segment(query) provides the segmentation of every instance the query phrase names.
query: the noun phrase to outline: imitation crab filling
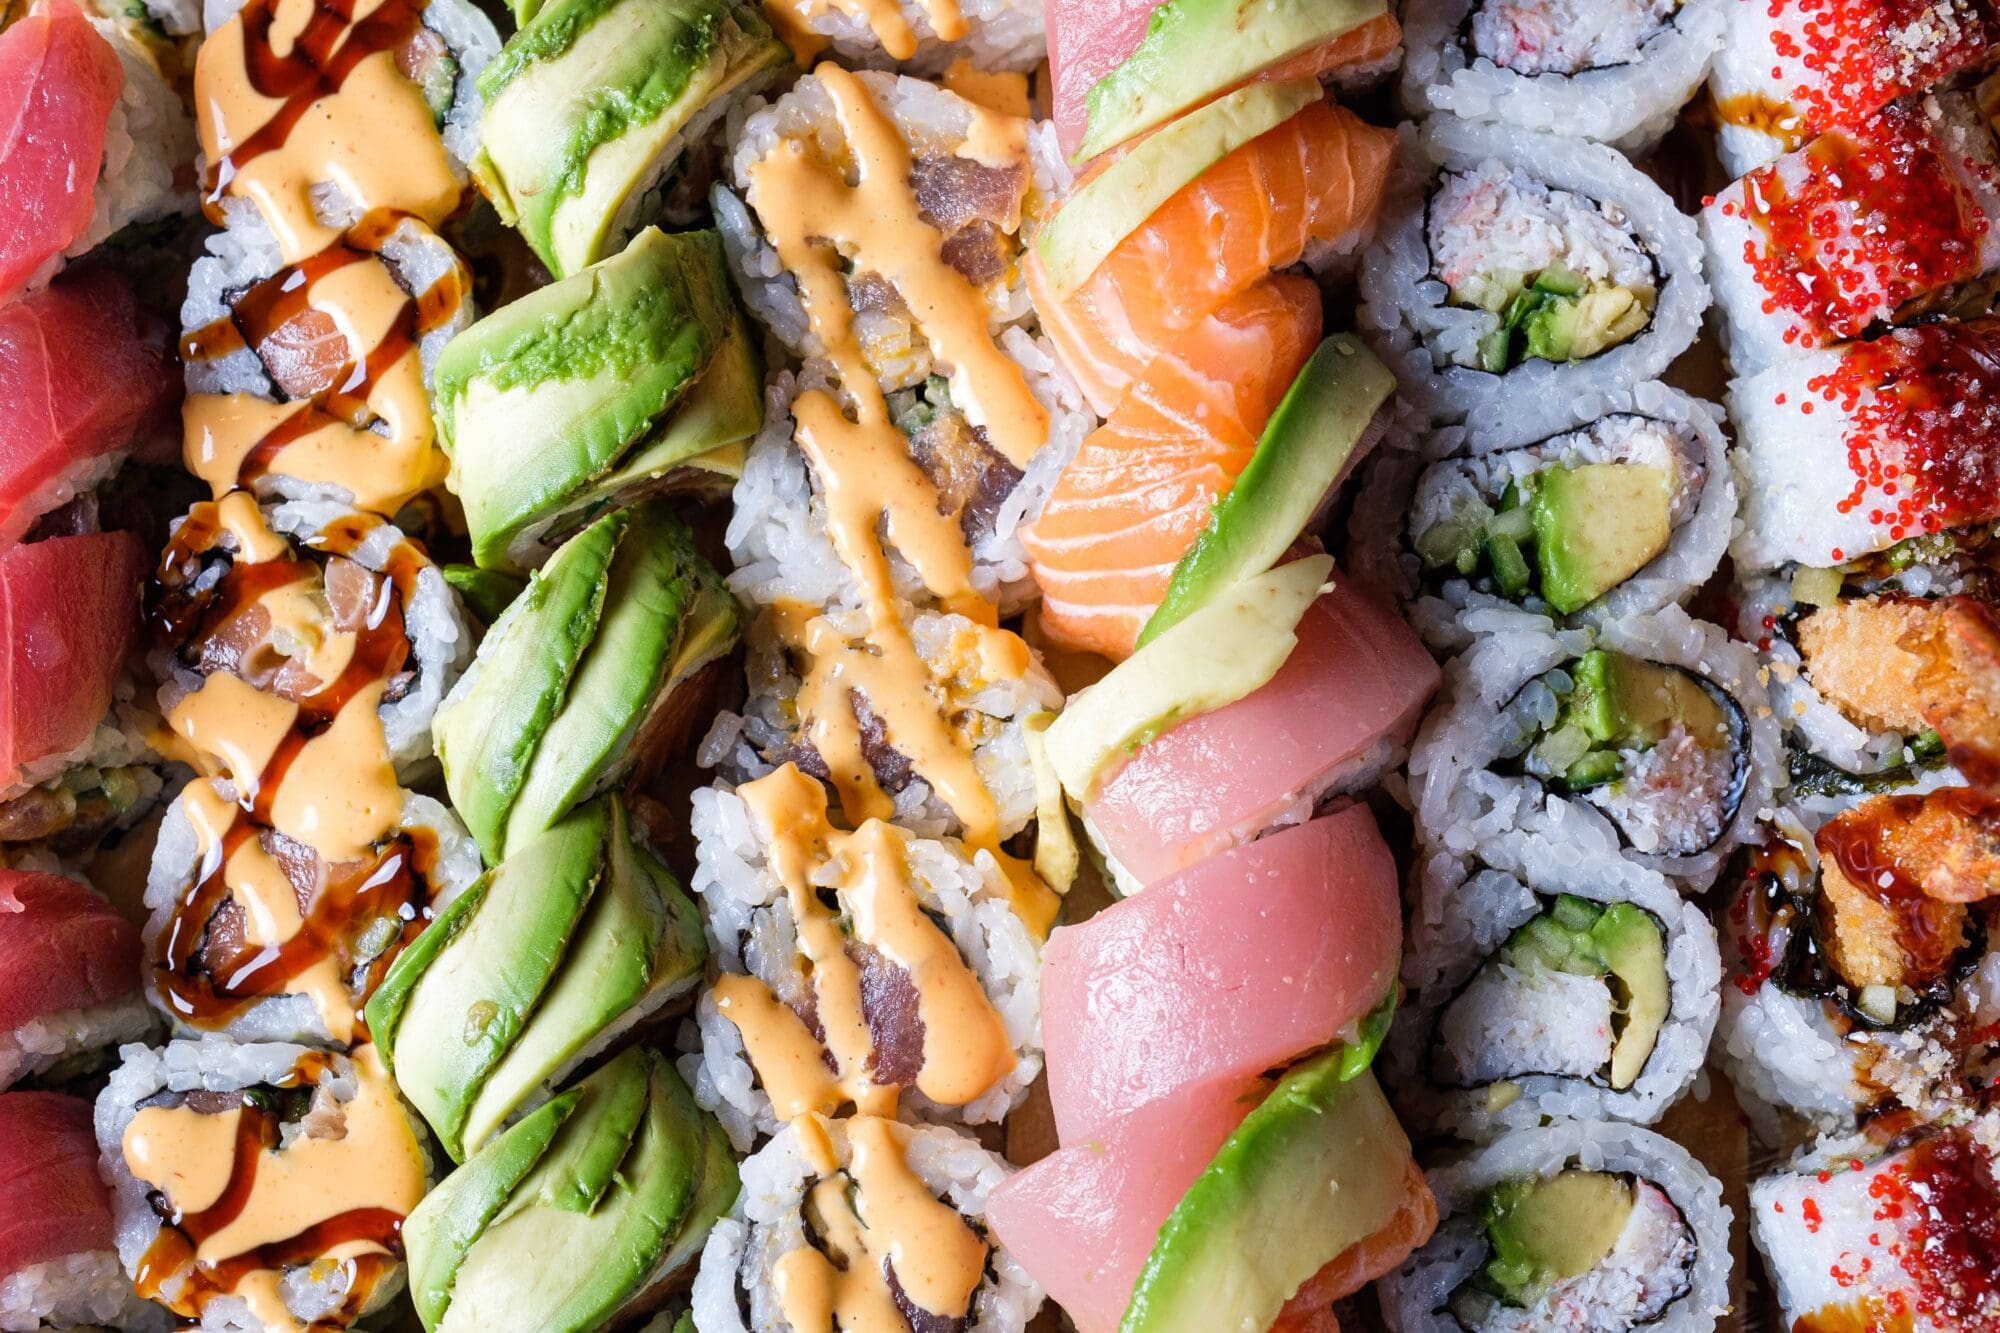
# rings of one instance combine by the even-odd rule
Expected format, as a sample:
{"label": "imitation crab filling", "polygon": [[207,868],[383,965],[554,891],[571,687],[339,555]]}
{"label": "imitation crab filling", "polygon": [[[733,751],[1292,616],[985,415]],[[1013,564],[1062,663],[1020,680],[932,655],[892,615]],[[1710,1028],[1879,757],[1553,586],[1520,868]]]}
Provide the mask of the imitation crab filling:
{"label": "imitation crab filling", "polygon": [[1602,6],[1585,6],[1565,0],[1495,0],[1472,11],[1463,38],[1468,51],[1514,73],[1574,75],[1588,70],[1635,63],[1648,42],[1672,25],[1681,7],[1680,0],[1625,0]]}
{"label": "imitation crab filling", "polygon": [[1443,174],[1429,200],[1426,233],[1434,276],[1449,288],[1451,305],[1488,312],[1475,347],[1442,354],[1457,364],[1498,374],[1531,359],[1578,362],[1630,341],[1649,327],[1661,284],[1654,263],[1629,230],[1619,207],[1548,185],[1518,168],[1490,164]]}

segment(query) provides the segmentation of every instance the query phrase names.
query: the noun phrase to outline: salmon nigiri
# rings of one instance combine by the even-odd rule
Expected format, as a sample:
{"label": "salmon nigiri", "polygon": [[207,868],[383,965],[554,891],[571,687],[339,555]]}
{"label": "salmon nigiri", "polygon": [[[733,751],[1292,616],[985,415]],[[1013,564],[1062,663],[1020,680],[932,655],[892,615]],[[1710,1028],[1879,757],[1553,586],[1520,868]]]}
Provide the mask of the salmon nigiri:
{"label": "salmon nigiri", "polygon": [[1138,378],[1104,425],[1087,438],[1062,474],[1040,517],[1020,532],[1043,596],[1042,626],[1060,642],[1119,659],[1129,656],[1145,623],[1166,593],[1175,566],[1207,525],[1215,504],[1247,465],[1268,420],[1318,342],[1322,316],[1318,289],[1303,277],[1274,277],[1252,287],[1188,330]]}
{"label": "salmon nigiri", "polygon": [[1350,241],[1370,229],[1381,204],[1396,144],[1394,132],[1368,125],[1343,108],[1320,101],[1227,155],[1174,195],[1122,241],[1067,300],[1055,300],[1039,255],[1028,260],[1029,287],[1044,326],[1099,415],[1109,416],[1133,381],[1183,334],[1274,271],[1297,263],[1312,245]]}

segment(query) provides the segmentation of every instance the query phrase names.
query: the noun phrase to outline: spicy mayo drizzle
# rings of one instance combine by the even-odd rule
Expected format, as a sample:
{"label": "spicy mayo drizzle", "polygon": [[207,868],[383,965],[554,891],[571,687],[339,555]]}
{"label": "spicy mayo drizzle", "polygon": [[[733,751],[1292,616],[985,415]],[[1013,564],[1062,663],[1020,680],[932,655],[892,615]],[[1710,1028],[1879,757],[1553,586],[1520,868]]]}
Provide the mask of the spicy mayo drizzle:
{"label": "spicy mayo drizzle", "polygon": [[[908,60],[916,55],[919,43],[916,32],[897,0],[769,0],[768,8],[778,30],[802,65],[825,49],[828,41],[813,28],[812,21],[831,11],[866,23],[891,59]],[[958,0],[921,0],[921,7],[935,37],[944,42],[960,41],[970,32]]]}

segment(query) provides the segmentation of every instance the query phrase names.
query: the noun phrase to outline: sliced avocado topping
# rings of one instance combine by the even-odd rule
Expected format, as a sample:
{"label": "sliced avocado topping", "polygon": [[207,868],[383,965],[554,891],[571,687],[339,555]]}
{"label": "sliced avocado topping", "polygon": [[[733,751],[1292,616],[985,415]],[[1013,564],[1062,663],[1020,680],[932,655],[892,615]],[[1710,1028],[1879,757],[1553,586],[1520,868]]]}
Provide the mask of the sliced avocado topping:
{"label": "sliced avocado topping", "polygon": [[1618,1242],[1633,1206],[1633,1187],[1620,1176],[1567,1168],[1548,1178],[1504,1182],[1488,1192],[1481,1202],[1481,1218],[1491,1253],[1473,1281],[1476,1286],[1510,1305],[1527,1308],[1537,1305],[1554,1284],[1592,1272]]}
{"label": "sliced avocado topping", "polygon": [[1664,935],[1659,921],[1643,909],[1628,903],[1601,905],[1573,895],[1559,895],[1548,910],[1517,927],[1497,956],[1502,963],[1525,970],[1541,969],[1610,980],[1614,1004],[1614,1041],[1608,1081],[1615,1090],[1631,1087],[1649,1058],[1669,1012],[1670,984],[1666,971]]}
{"label": "sliced avocado topping", "polygon": [[1193,111],[1142,140],[1110,166],[1081,183],[1034,241],[1055,300],[1066,300],[1124,240],[1183,187],[1232,152],[1279,125],[1324,95],[1316,78],[1251,83]]}
{"label": "sliced avocado topping", "polygon": [[1137,644],[1144,646],[1232,584],[1268,571],[1302,533],[1328,494],[1353,466],[1372,421],[1395,391],[1394,377],[1357,338],[1342,333],[1326,339],[1310,358],[1272,416],[1249,463],[1217,505],[1207,527],[1178,562],[1163,601],[1144,627]]}
{"label": "sliced avocado topping", "polygon": [[1543,598],[1565,616],[1584,607],[1640,571],[1669,546],[1671,532],[1671,493],[1665,468],[1633,464],[1601,463],[1548,469],[1539,475],[1528,510],[1533,525]]}
{"label": "sliced avocado topping", "polygon": [[1146,34],[1130,56],[1092,87],[1087,96],[1087,129],[1075,160],[1084,161],[1250,80],[1286,60],[1329,43],[1387,12],[1382,0],[1168,0],[1153,12]]}
{"label": "sliced avocado topping", "polygon": [[484,569],[462,564],[448,564],[440,568],[446,581],[459,595],[473,615],[486,624],[493,624],[525,587],[525,579],[505,571]]}
{"label": "sliced avocado topping", "polygon": [[1643,751],[1665,738],[1677,724],[1704,748],[1719,749],[1732,743],[1729,714],[1704,683],[1682,669],[1599,648],[1579,656],[1568,669],[1572,682],[1555,719],[1525,757],[1529,773],[1557,781],[1571,790],[1580,790],[1622,778],[1625,751]]}

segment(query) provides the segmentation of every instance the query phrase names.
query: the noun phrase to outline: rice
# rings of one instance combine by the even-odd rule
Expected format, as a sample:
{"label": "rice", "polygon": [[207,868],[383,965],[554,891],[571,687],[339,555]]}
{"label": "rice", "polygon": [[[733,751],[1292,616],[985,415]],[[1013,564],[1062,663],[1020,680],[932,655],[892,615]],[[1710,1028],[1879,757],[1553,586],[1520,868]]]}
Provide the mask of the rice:
{"label": "rice", "polygon": [[864,68],[898,68],[935,77],[963,58],[975,69],[1032,72],[1047,54],[1043,7],[1037,0],[962,0],[955,6],[967,26],[964,37],[951,41],[941,41],[932,22],[932,0],[897,0],[895,10],[916,38],[916,52],[900,63],[888,53],[865,13],[866,7],[837,4],[802,4],[797,0],[773,5],[773,10],[808,34],[824,39],[845,62]]}
{"label": "rice", "polygon": [[125,1333],[162,1333],[173,1325],[166,1310],[137,1296],[114,1250],[84,1250],[20,1268],[0,1277],[0,1332],[31,1333],[38,1329],[101,1325]]}
{"label": "rice", "polygon": [[[135,989],[131,994],[101,1004],[39,1015],[10,1031],[0,1031],[0,1091],[22,1079],[42,1075],[80,1055],[150,1037],[157,1022],[142,993]],[[5,1298],[0,1296],[0,1309],[5,1309]]]}
{"label": "rice", "polygon": [[194,189],[176,181],[177,166],[193,160],[196,152],[195,130],[186,108],[151,56],[118,20],[93,18],[92,24],[117,52],[125,77],[107,124],[104,160],[96,188],[93,215],[85,230],[70,247],[66,257],[78,257],[128,227],[194,211],[196,200]]}

